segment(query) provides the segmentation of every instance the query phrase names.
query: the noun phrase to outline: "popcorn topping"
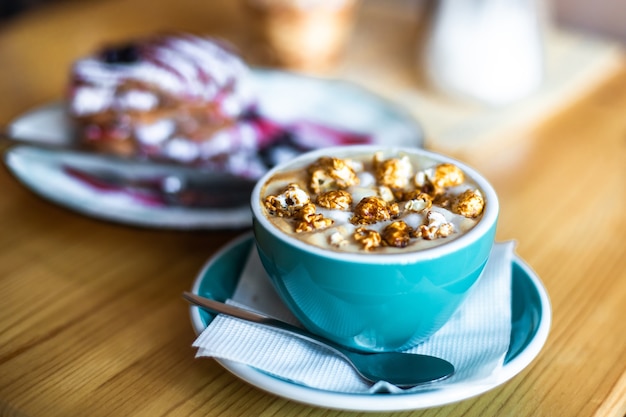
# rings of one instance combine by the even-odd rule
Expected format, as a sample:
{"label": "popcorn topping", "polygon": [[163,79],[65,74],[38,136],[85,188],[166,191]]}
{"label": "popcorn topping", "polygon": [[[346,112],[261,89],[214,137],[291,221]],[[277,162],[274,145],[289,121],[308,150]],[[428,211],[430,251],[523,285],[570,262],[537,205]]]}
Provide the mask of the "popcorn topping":
{"label": "popcorn topping", "polygon": [[348,210],[351,206],[352,202],[352,198],[351,194],[343,190],[332,190],[319,195],[316,200],[316,202],[319,206],[330,209]]}
{"label": "popcorn topping", "polygon": [[418,228],[416,235],[428,240],[433,240],[442,237],[446,237],[450,235],[454,232],[454,228],[453,224],[448,222],[443,214],[433,211],[429,211],[426,217],[426,222]]}
{"label": "popcorn topping", "polygon": [[296,233],[307,232],[325,228],[333,224],[333,219],[325,218],[322,214],[316,213],[316,208],[314,204],[308,203],[301,208],[296,214],[296,217],[298,221],[295,229]]}
{"label": "popcorn topping", "polygon": [[266,197],[264,204],[267,210],[272,214],[282,217],[289,217],[293,215],[296,210],[302,207],[310,202],[310,196],[295,183],[291,183],[284,189],[282,193],[276,196],[271,195]]}
{"label": "popcorn topping", "polygon": [[354,215],[350,220],[351,223],[356,224],[371,224],[391,219],[391,217],[397,215],[399,210],[396,203],[389,204],[380,197],[372,196],[363,198],[357,205],[354,210]]}
{"label": "popcorn topping", "polygon": [[382,185],[384,186],[380,186],[376,189],[378,190],[378,195],[386,202],[392,202],[395,200],[395,196],[392,190],[387,186]]}
{"label": "popcorn topping", "polygon": [[310,189],[315,193],[319,193],[333,189],[344,189],[350,186],[358,184],[359,180],[351,164],[341,159],[329,157],[322,157],[309,167],[308,171],[311,176],[309,184]]}
{"label": "popcorn topping", "polygon": [[414,182],[416,186],[424,191],[439,194],[445,192],[445,189],[451,187],[463,184],[465,180],[465,176],[461,169],[455,165],[448,163],[442,163],[433,168],[426,169],[417,173],[414,178]]}
{"label": "popcorn topping", "polygon": [[484,199],[480,191],[468,189],[460,195],[457,198],[452,205],[452,210],[454,213],[462,215],[468,218],[475,218],[482,213],[485,204]]}
{"label": "popcorn topping", "polygon": [[463,172],[455,165],[448,163],[443,163],[436,166],[431,180],[436,189],[440,189],[446,187],[450,187],[462,184],[465,180]]}
{"label": "popcorn topping", "polygon": [[[406,155],[384,159],[382,152],[372,156],[362,155],[349,159],[321,157],[307,167],[279,173],[275,178],[268,181],[266,188],[275,181],[289,184],[277,193],[265,197],[264,205],[272,222],[288,233],[293,232],[299,239],[318,246],[343,251],[377,251],[385,252],[433,247],[444,238],[452,239],[469,230],[477,223],[485,207],[485,202],[481,193],[456,165],[445,163],[425,167],[417,165],[427,163],[421,159],[413,160]],[[271,189],[279,189],[275,184]]]}
{"label": "popcorn topping", "polygon": [[413,169],[408,157],[406,156],[399,158],[393,158],[385,160],[381,160],[382,156],[380,152],[375,154],[374,159],[375,174],[378,184],[394,189],[403,189],[409,184],[409,180],[413,173]]}
{"label": "popcorn topping", "polygon": [[361,244],[364,250],[369,251],[381,245],[382,241],[381,235],[377,231],[369,230],[363,227],[358,227],[355,231],[353,236],[356,241]]}
{"label": "popcorn topping", "polygon": [[385,244],[389,246],[399,247],[402,248],[407,246],[410,240],[411,229],[404,221],[400,220],[399,221],[395,221],[386,226],[382,233],[382,238]]}
{"label": "popcorn topping", "polygon": [[336,247],[340,247],[344,246],[348,244],[348,240],[339,232],[336,232],[329,236],[329,242],[332,246]]}
{"label": "popcorn topping", "polygon": [[405,204],[405,210],[413,212],[422,212],[432,207],[433,198],[429,195],[425,193],[413,191],[413,192],[405,194],[404,198],[408,199]]}

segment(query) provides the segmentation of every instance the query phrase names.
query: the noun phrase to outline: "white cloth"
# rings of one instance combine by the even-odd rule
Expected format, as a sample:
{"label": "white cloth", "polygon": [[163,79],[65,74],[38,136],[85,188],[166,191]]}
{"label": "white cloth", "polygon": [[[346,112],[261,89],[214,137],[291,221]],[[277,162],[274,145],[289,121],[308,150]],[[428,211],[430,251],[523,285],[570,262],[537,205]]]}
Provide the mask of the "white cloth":
{"label": "white cloth", "polygon": [[[400,392],[413,392],[433,389],[444,384],[469,383],[489,377],[497,368],[502,366],[509,344],[511,329],[511,265],[514,247],[514,242],[496,243],[482,275],[460,308],[442,328],[427,340],[406,352],[434,355],[447,360],[455,366],[456,374],[444,380],[404,390],[383,382],[372,385],[360,378],[347,362],[328,350],[293,336],[255,324],[222,315],[218,315],[194,342],[193,346],[198,348],[196,357],[211,357],[243,363],[290,381],[315,388],[345,393]],[[255,248],[253,247],[231,302],[293,323],[297,321],[278,297],[262,267]]]}

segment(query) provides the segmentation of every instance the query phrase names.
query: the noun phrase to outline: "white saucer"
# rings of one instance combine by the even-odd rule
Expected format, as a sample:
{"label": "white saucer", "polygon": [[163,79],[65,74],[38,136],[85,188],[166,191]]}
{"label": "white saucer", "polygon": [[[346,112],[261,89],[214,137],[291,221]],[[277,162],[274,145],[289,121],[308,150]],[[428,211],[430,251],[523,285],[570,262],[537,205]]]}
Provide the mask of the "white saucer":
{"label": "white saucer", "polygon": [[[374,143],[402,146],[419,147],[423,146],[423,132],[417,122],[405,111],[388,101],[354,84],[344,81],[310,77],[280,71],[254,70],[253,77],[259,97],[259,113],[273,121],[287,124],[291,121],[307,121],[341,130],[368,135]],[[106,220],[137,226],[178,229],[215,229],[248,227],[251,221],[248,205],[231,209],[188,209],[168,206],[162,207],[151,206],[120,192],[102,191],[67,174],[63,168],[64,164],[81,164],[80,156],[24,146],[10,148],[4,156],[5,164],[17,179],[34,192],[48,200],[83,214]],[[34,138],[46,143],[67,143],[73,140],[74,134],[63,103],[54,103],[33,110],[16,119],[9,127],[9,132],[16,138]]]}
{"label": "white saucer", "polygon": [[[226,360],[217,360],[221,365],[237,377],[263,390],[294,401],[327,408],[356,411],[396,411],[429,408],[457,402],[486,392],[508,381],[528,366],[539,353],[546,341],[551,323],[551,307],[547,293],[540,279],[523,260],[515,255],[512,265],[512,324],[510,344],[503,367],[481,380],[474,379],[471,383],[462,380],[428,391],[398,394],[353,394],[312,388],[273,376],[255,368]],[[207,262],[193,284],[192,292],[223,302],[232,295],[253,244],[252,233],[246,233],[224,247]],[[191,321],[196,334],[200,334],[211,320],[212,316],[196,307],[190,307]]]}

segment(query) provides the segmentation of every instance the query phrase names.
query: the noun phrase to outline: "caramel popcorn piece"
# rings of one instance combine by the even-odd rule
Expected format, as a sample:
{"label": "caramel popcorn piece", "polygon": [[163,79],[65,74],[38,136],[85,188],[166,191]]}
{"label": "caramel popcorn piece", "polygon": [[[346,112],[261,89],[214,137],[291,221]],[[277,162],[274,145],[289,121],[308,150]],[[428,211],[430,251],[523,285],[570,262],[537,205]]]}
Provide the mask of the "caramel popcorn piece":
{"label": "caramel popcorn piece", "polygon": [[422,192],[435,194],[434,191],[434,186],[430,182],[427,175],[426,171],[419,171],[414,178],[414,184],[418,189],[418,190]]}
{"label": "caramel popcorn piece", "polygon": [[352,198],[351,194],[344,190],[333,190],[320,194],[316,199],[316,203],[320,206],[325,208],[332,209],[347,210],[351,208],[352,202]]}
{"label": "caramel popcorn piece", "polygon": [[354,232],[353,236],[356,241],[361,244],[364,250],[369,251],[381,245],[382,241],[381,235],[377,232],[372,230],[367,229],[363,227],[359,227]]}
{"label": "caramel popcorn piece", "polygon": [[462,170],[454,164],[448,163],[442,163],[433,168],[418,172],[413,179],[416,186],[424,191],[439,194],[443,193],[446,188],[454,186],[461,185],[465,180],[465,176]]}
{"label": "caramel popcorn piece", "polygon": [[328,227],[333,224],[333,220],[329,218],[325,218],[321,213],[316,213],[316,208],[314,204],[308,203],[301,208],[296,214],[297,221],[295,233],[308,232]]}
{"label": "caramel popcorn piece", "polygon": [[420,225],[418,229],[414,233],[416,237],[421,237],[427,240],[432,240],[449,236],[454,232],[454,227],[452,223],[447,222],[444,215],[437,212],[431,211],[426,215],[425,224]]}
{"label": "caramel popcorn piece", "polygon": [[357,205],[354,210],[354,215],[349,221],[354,224],[373,224],[382,221],[389,220],[393,217],[398,215],[399,209],[397,203],[393,203],[389,204],[381,198],[376,196],[370,196],[362,199]]}
{"label": "caramel popcorn piece", "polygon": [[383,156],[379,153],[376,153],[374,157],[375,177],[378,184],[394,189],[403,189],[408,185],[413,173],[413,168],[407,155],[400,158],[393,158],[385,160],[381,160]]}
{"label": "caramel popcorn piece", "polygon": [[338,248],[346,245],[349,243],[347,239],[339,232],[334,232],[336,233],[331,234],[328,239],[330,244],[331,245]]}
{"label": "caramel popcorn piece", "polygon": [[396,198],[396,197],[393,192],[388,186],[383,185],[377,187],[378,195],[384,200],[388,203],[393,202]]}
{"label": "caramel popcorn piece", "polygon": [[291,217],[299,209],[310,202],[310,198],[307,192],[303,190],[295,183],[291,183],[285,187],[281,193],[275,196],[271,195],[265,198],[264,204],[269,213],[281,217]]}
{"label": "caramel popcorn piece", "polygon": [[315,193],[319,193],[334,189],[344,189],[350,186],[358,184],[359,181],[355,171],[350,163],[343,159],[328,157],[322,157],[308,167],[308,172],[310,176],[309,188]]}
{"label": "caramel popcorn piece", "polygon": [[391,223],[385,227],[382,233],[382,238],[385,244],[389,246],[392,246],[401,248],[406,247],[409,243],[412,230],[404,221],[400,220]]}
{"label": "caramel popcorn piece", "polygon": [[467,218],[477,218],[483,211],[485,203],[482,195],[479,190],[474,190],[468,189],[458,196],[452,205],[452,211],[457,214],[459,214]]}
{"label": "caramel popcorn piece", "polygon": [[460,168],[453,164],[447,163],[443,163],[436,166],[432,176],[431,181],[436,188],[442,188],[454,186],[462,184],[465,180],[464,172]]}
{"label": "caramel popcorn piece", "polygon": [[430,195],[420,191],[416,190],[409,193],[404,194],[403,198],[407,199],[404,206],[407,211],[415,212],[419,213],[431,208],[433,203],[433,199]]}

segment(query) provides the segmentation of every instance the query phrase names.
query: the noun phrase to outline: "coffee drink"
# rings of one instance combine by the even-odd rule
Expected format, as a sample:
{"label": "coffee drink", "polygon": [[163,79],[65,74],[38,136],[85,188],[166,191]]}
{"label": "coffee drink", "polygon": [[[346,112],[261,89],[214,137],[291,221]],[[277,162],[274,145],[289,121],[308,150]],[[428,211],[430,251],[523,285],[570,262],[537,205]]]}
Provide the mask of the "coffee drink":
{"label": "coffee drink", "polygon": [[312,245],[334,251],[364,253],[399,253],[422,250],[446,243],[468,232],[480,221],[486,202],[479,188],[457,165],[448,162],[442,163],[427,156],[393,151],[353,155],[348,158],[338,158],[331,155],[321,157],[311,163],[276,172],[263,185],[260,196],[263,212],[272,224],[290,236]]}

